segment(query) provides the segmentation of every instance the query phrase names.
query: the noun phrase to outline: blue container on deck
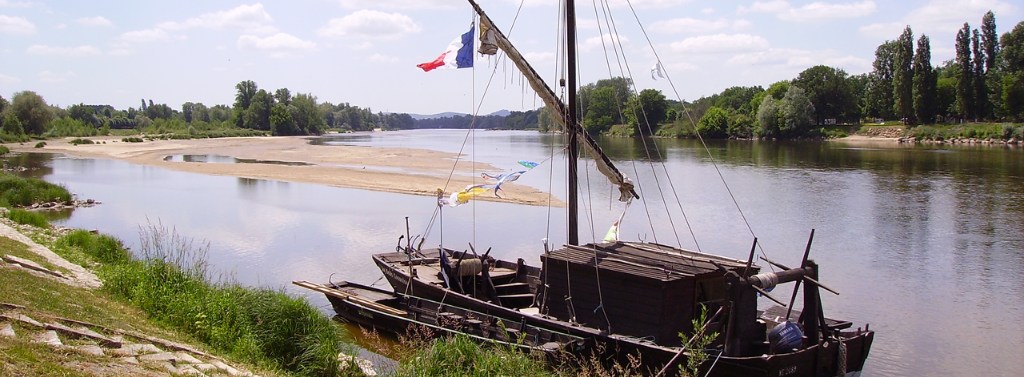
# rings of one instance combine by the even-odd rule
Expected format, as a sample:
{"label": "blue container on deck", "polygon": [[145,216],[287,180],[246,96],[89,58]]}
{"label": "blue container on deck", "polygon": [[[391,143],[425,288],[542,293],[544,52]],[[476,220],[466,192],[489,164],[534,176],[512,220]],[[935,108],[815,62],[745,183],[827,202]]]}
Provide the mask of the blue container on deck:
{"label": "blue container on deck", "polygon": [[790,321],[786,321],[775,326],[769,333],[768,337],[771,347],[773,353],[778,354],[791,352],[795,349],[802,348],[803,336],[802,331],[796,323]]}

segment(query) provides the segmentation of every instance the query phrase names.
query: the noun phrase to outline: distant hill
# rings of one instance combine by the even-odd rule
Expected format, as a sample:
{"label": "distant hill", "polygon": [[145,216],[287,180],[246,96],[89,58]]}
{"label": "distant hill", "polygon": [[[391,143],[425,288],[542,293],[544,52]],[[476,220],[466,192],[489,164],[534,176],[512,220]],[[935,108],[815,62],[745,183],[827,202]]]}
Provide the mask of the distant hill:
{"label": "distant hill", "polygon": [[[442,112],[444,113],[432,114],[409,114],[413,119],[418,120],[429,119],[448,118],[456,116],[465,116],[469,114],[454,112]],[[499,110],[492,113],[486,115],[489,116],[496,116],[505,117],[510,114],[510,110]]]}

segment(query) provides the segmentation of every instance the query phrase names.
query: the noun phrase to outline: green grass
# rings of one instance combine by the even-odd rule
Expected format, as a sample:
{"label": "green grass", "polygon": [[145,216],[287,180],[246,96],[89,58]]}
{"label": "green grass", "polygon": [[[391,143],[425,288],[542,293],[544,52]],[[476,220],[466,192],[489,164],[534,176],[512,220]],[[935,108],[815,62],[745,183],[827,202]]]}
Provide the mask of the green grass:
{"label": "green grass", "polygon": [[414,351],[401,360],[402,362],[395,374],[404,376],[553,376],[552,372],[546,369],[543,362],[508,346],[494,344],[480,345],[466,335],[455,335],[455,336],[434,341],[428,346]]}
{"label": "green grass", "polygon": [[10,255],[35,262],[41,266],[52,271],[57,271],[63,273],[67,272],[65,269],[59,268],[37,254],[29,251],[27,245],[17,241],[4,237],[0,237],[0,254],[6,255]]}
{"label": "green grass", "polygon": [[29,211],[21,209],[12,209],[7,212],[6,217],[19,224],[30,225],[41,228],[45,228],[49,227],[49,223],[47,219],[44,215],[37,212]]}
{"label": "green grass", "polygon": [[140,143],[144,141],[142,138],[138,137],[126,137],[121,139],[122,142],[135,143]]}
{"label": "green grass", "polygon": [[119,299],[140,309],[154,320],[185,333],[238,359],[268,368],[279,368],[300,375],[317,376],[334,375],[338,368],[337,354],[345,351],[340,328],[305,300],[288,296],[281,291],[246,287],[227,282],[211,283],[206,276],[205,248],[157,226],[143,228],[144,237],[139,255],[143,259],[131,259],[117,240],[78,230],[55,241],[55,251],[72,259],[87,258],[99,263],[98,274],[104,282],[104,291]]}
{"label": "green grass", "polygon": [[39,179],[31,178],[23,178],[4,173],[0,173],[0,206],[7,207],[24,206],[28,206],[36,203],[54,201],[67,204],[71,202],[71,194],[62,186],[53,184]]}
{"label": "green grass", "polygon": [[0,145],[0,156],[6,155],[6,154],[10,153],[10,149],[6,146]]}

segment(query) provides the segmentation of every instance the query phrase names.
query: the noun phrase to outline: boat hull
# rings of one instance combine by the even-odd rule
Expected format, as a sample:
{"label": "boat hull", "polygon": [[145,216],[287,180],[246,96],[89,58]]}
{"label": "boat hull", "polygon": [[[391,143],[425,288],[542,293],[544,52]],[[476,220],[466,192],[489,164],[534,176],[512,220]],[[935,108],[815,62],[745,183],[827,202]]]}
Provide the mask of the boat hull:
{"label": "boat hull", "polygon": [[[643,364],[655,372],[651,366],[660,367],[670,363],[680,348],[663,346],[637,338],[611,335],[593,328],[573,324],[503,306],[450,290],[418,271],[437,271],[426,264],[407,266],[388,262],[387,253],[373,256],[374,261],[396,292],[411,296],[442,302],[447,305],[469,309],[517,323],[551,329],[587,339],[595,345],[592,355],[605,360],[613,360],[624,364],[629,362],[629,355],[639,355]],[[841,340],[843,347],[839,346],[839,340],[832,339],[788,353],[742,357],[712,355],[706,366],[711,368],[709,376],[730,377],[734,376],[797,377],[835,376],[841,367],[848,373],[858,372],[862,370],[873,340],[874,331],[856,331],[842,333]],[[685,364],[685,355],[667,368],[671,373],[675,373],[677,366]],[[845,359],[845,367],[841,364],[840,359]]]}

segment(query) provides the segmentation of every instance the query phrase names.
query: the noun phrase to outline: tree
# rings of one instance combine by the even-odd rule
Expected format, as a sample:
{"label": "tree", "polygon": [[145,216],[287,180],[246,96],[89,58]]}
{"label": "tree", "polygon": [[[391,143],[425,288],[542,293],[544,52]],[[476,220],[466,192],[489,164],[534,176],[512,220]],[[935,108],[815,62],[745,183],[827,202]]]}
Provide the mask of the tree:
{"label": "tree", "polygon": [[955,105],[957,113],[961,119],[965,119],[969,118],[973,115],[971,111],[974,107],[972,84],[973,76],[973,67],[971,63],[970,37],[971,33],[969,24],[965,22],[962,29],[957,33],[956,40],[956,78],[957,82],[956,91],[956,100]]}
{"label": "tree", "polygon": [[0,120],[2,123],[2,129],[3,133],[10,135],[23,135],[25,132],[20,121],[13,111],[8,111],[4,112],[0,112],[4,116]]}
{"label": "tree", "polygon": [[999,42],[997,33],[994,13],[990,10],[983,16],[981,28],[981,45],[985,58],[985,72],[986,74],[996,68],[997,61],[997,57],[999,53]]}
{"label": "tree", "polygon": [[914,57],[913,72],[913,107],[915,111],[916,120],[928,124],[934,123],[936,114],[937,77],[931,64],[930,41],[926,35],[922,35],[918,40],[917,45],[917,49]]}
{"label": "tree", "polygon": [[34,92],[30,91],[23,91],[15,94],[12,99],[9,109],[19,121],[25,133],[33,135],[41,135],[46,132],[49,122],[53,119],[53,115],[49,107],[43,98]]}
{"label": "tree", "polygon": [[1004,115],[1017,121],[1024,120],[1024,22],[1020,22],[1009,32],[1003,34],[1000,38],[1001,53],[999,55],[999,65],[1003,72],[1001,100]]}
{"label": "tree", "polygon": [[299,134],[295,122],[288,105],[277,103],[271,109],[269,118],[271,134],[275,136],[285,136]]}
{"label": "tree", "polygon": [[[580,109],[579,116],[585,120],[588,116],[594,121],[601,119],[606,119],[599,123],[611,125],[624,123],[622,117],[630,91],[631,80],[621,77],[615,77],[608,79],[603,79],[580,88],[578,99],[580,103]],[[593,110],[595,113],[591,114],[594,96],[601,96]],[[602,93],[596,93],[599,89]]]}
{"label": "tree", "polygon": [[286,105],[290,105],[292,98],[290,91],[286,88],[280,88],[275,91],[274,98],[278,104],[279,103]]}
{"label": "tree", "polygon": [[754,130],[754,136],[761,138],[773,138],[779,136],[782,121],[781,101],[776,99],[772,95],[767,95],[760,103],[757,114],[757,124]]}
{"label": "tree", "polygon": [[783,122],[780,126],[780,135],[784,137],[799,137],[805,135],[813,122],[815,111],[814,106],[806,94],[806,91],[799,86],[793,85],[789,89],[783,99],[781,105],[783,116]]}
{"label": "tree", "polygon": [[603,86],[595,89],[591,91],[588,105],[584,116],[582,122],[588,131],[594,134],[599,134],[608,130],[612,125],[617,124],[619,104],[617,97],[615,93],[616,89],[611,86]]}
{"label": "tree", "polygon": [[747,87],[735,86],[723,90],[714,100],[713,105],[727,110],[731,110],[750,115],[756,114],[757,107],[752,105],[752,100],[760,93],[764,92],[763,88],[759,86]]}
{"label": "tree", "polygon": [[910,27],[907,26],[897,41],[897,45],[894,57],[893,86],[893,94],[894,114],[908,124],[915,124],[913,102],[913,72],[912,68],[913,56],[913,35]]}
{"label": "tree", "polygon": [[1024,71],[1024,20],[1015,26],[1011,31],[1003,34],[1000,39],[1001,52],[1000,57],[1001,63],[999,63],[1002,69],[1008,73],[1014,73]]}
{"label": "tree", "polygon": [[660,123],[666,119],[668,105],[665,97],[660,91],[653,89],[646,89],[640,92],[638,96],[631,97],[628,103],[629,112],[627,116],[629,123],[635,126],[639,135],[649,135],[654,133]]}
{"label": "tree", "polygon": [[298,131],[303,134],[318,135],[323,133],[324,125],[324,117],[316,102],[316,97],[309,94],[305,94],[299,93],[291,100],[290,109]]}
{"label": "tree", "polygon": [[256,128],[253,124],[247,123],[248,117],[246,116],[247,111],[251,105],[253,98],[256,94],[258,89],[256,83],[250,80],[246,80],[238,83],[235,87],[237,91],[232,109],[236,127],[245,128]]}
{"label": "tree", "polygon": [[4,109],[9,105],[9,103],[1,94],[0,97],[0,113],[3,113]]}
{"label": "tree", "polygon": [[193,115],[195,107],[195,104],[191,102],[186,102],[182,104],[182,112],[184,119],[185,123],[192,124]]}
{"label": "tree", "polygon": [[974,107],[973,111],[976,120],[978,120],[990,117],[987,90],[985,84],[985,64],[986,58],[981,48],[981,35],[978,29],[973,29],[972,34],[972,52],[973,56],[972,65],[972,96],[974,99]]}
{"label": "tree", "polygon": [[702,136],[708,138],[723,138],[727,136],[729,114],[727,110],[716,106],[713,106],[706,111],[697,124],[697,132]]}
{"label": "tree", "polygon": [[270,118],[271,110],[274,105],[272,96],[264,90],[260,89],[253,96],[249,106],[244,113],[245,119],[244,124],[253,129],[270,131],[271,127]]}
{"label": "tree", "polygon": [[803,70],[793,82],[794,85],[799,86],[805,90],[815,109],[815,124],[824,124],[826,119],[847,120],[856,120],[858,112],[856,106],[855,98],[847,81],[847,74],[843,70],[821,65]]}
{"label": "tree", "polygon": [[896,116],[893,112],[894,105],[893,92],[893,83],[895,52],[897,48],[897,42],[893,41],[886,41],[876,49],[873,65],[873,70],[869,75],[868,85],[865,102],[865,112],[868,116],[885,119],[892,119]]}

